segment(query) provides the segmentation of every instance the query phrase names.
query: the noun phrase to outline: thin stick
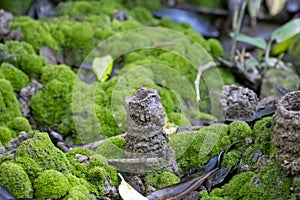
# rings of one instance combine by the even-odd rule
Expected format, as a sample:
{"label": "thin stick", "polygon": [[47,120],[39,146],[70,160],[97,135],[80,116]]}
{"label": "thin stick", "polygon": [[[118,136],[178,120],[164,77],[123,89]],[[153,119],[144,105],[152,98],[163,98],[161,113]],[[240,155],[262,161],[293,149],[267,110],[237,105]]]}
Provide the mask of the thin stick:
{"label": "thin stick", "polygon": [[209,62],[203,66],[199,66],[198,69],[197,77],[196,78],[194,84],[195,82],[196,93],[197,97],[196,95],[196,101],[199,102],[200,102],[200,92],[199,88],[200,84],[200,80],[202,73],[203,72],[208,69],[217,65],[215,63],[211,61],[212,62]]}
{"label": "thin stick", "polygon": [[137,163],[158,163],[164,160],[161,158],[157,158],[153,157],[155,158],[132,158],[116,159],[108,159],[108,163],[110,164],[117,163],[115,164],[120,163],[134,163],[132,164]]}
{"label": "thin stick", "polygon": [[245,12],[246,5],[247,5],[249,0],[243,0],[241,8],[238,16],[237,12],[238,14],[238,3],[236,3],[235,7],[233,20],[233,24],[232,28],[234,32],[234,38],[233,36],[231,51],[230,50],[231,61],[234,61],[234,57],[237,43],[237,35],[240,31],[241,27]]}

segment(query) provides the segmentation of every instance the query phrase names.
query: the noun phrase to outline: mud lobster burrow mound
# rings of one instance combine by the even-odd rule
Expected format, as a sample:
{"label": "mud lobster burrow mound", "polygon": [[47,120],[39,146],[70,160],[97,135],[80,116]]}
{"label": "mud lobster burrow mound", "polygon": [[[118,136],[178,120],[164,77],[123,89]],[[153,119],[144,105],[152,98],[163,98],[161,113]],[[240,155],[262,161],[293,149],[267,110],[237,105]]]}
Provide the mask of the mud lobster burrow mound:
{"label": "mud lobster burrow mound", "polygon": [[300,176],[300,91],[296,91],[288,93],[282,97],[279,101],[277,106],[276,117],[276,124],[274,127],[274,137],[273,141],[278,151],[278,158],[280,161],[283,168],[287,174],[296,176]]}

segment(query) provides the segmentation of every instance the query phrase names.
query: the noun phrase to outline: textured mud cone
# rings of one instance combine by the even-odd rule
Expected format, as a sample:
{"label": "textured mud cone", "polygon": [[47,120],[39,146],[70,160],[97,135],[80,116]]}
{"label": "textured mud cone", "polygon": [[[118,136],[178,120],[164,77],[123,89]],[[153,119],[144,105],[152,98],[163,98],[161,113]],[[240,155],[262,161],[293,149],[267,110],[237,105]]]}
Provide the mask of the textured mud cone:
{"label": "textured mud cone", "polygon": [[223,110],[226,115],[227,118],[231,118],[248,117],[252,116],[256,111],[256,107],[258,103],[258,99],[255,93],[250,89],[239,86],[231,85],[225,85],[227,86],[223,86],[221,96],[220,102]]}
{"label": "textured mud cone", "polygon": [[296,175],[300,175],[300,90],[295,92],[291,92],[283,96],[278,103],[277,107],[276,116],[276,123],[274,127],[274,143],[278,150],[280,160],[285,171],[289,174]]}
{"label": "textured mud cone", "polygon": [[[274,137],[273,141],[278,151],[278,157],[285,172],[289,175],[293,175],[295,180],[300,178],[300,91],[288,93],[282,97],[279,101],[277,105],[276,116],[276,123],[273,129],[274,133]],[[294,188],[295,195],[300,198],[300,190],[299,186]]]}
{"label": "textured mud cone", "polygon": [[126,137],[126,154],[127,158],[136,158],[141,159],[141,162],[134,163],[130,166],[130,170],[138,173],[142,173],[146,171],[157,169],[165,169],[175,173],[179,170],[175,158],[175,153],[168,144],[168,137],[163,129],[165,122],[165,113],[159,96],[155,90],[140,87],[132,98],[126,98],[127,121],[128,129]]}

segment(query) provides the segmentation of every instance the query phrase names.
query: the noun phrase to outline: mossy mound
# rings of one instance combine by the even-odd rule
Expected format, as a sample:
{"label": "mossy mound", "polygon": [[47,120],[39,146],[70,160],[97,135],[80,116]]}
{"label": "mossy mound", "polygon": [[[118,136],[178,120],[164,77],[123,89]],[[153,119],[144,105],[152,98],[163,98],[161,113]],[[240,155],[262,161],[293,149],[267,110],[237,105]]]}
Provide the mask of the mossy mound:
{"label": "mossy mound", "polygon": [[35,181],[34,183],[35,195],[37,199],[41,199],[58,198],[62,197],[66,195],[70,188],[70,184],[67,179],[63,174],[58,171],[54,170],[50,169],[52,170],[46,170],[41,173]]}
{"label": "mossy mound", "polygon": [[24,72],[10,64],[6,63],[2,63],[0,67],[0,74],[2,73],[4,78],[10,82],[11,83],[14,90],[14,91],[18,92],[22,89],[20,88],[26,87],[29,83],[29,79],[27,75]]}
{"label": "mossy mound", "polygon": [[76,76],[74,72],[68,67],[63,65],[50,65],[43,68],[41,75],[41,81],[45,84],[42,90],[38,91],[32,98],[30,102],[30,106],[33,110],[33,115],[35,119],[39,122],[43,124],[52,125],[56,123],[58,124],[62,121],[62,117],[67,113],[70,107],[71,101],[72,90]]}
{"label": "mossy mound", "polygon": [[176,158],[179,165],[182,169],[201,167],[207,162],[209,158],[217,154],[222,150],[226,148],[230,145],[232,141],[230,139],[228,131],[228,125],[218,124],[205,128],[198,130],[200,131],[190,132],[186,132],[178,134],[170,138],[169,144],[174,150],[176,154]]}
{"label": "mossy mound", "polygon": [[205,163],[207,163],[210,158],[216,155],[223,150],[227,149],[229,147],[233,144],[232,150],[225,155],[224,160],[225,166],[236,166],[233,164],[237,164],[240,158],[242,153],[249,145],[245,143],[245,138],[253,138],[251,129],[247,123],[239,121],[235,121],[229,125],[219,124],[213,125],[200,129],[199,131],[185,132],[177,134],[170,138],[169,142],[171,146],[174,150],[176,154],[176,158],[179,165],[182,169],[199,168],[203,167]]}
{"label": "mossy mound", "polygon": [[10,162],[5,162],[0,165],[0,184],[9,190],[13,193],[15,197],[22,198],[32,198],[33,196],[33,191],[31,182],[28,176],[21,166],[18,165]]}
{"label": "mossy mound", "polygon": [[163,172],[153,172],[147,175],[146,176],[144,179],[146,185],[150,184],[152,186],[157,189],[161,189],[161,188],[169,186],[180,182],[180,178],[173,174],[169,172],[165,171]]}
{"label": "mossy mound", "polygon": [[12,132],[8,127],[4,126],[0,126],[0,142],[4,145],[12,139],[13,139],[13,134]]}
{"label": "mossy mound", "polygon": [[1,113],[0,118],[0,125],[3,125],[10,121],[11,121],[16,117],[21,117],[21,111],[20,106],[16,97],[14,93],[12,85],[8,81],[4,79],[0,79],[0,89],[1,87],[0,94],[0,109]]}
{"label": "mossy mound", "polygon": [[283,174],[283,172],[279,164],[275,162],[271,162],[264,168],[257,173],[251,171],[242,173],[234,176],[230,181],[221,188],[217,188],[212,190],[209,194],[205,191],[201,192],[201,199],[209,200],[222,199],[289,199],[293,199],[291,194],[289,190],[291,185],[291,180]]}
{"label": "mossy mound", "polygon": [[22,131],[28,132],[32,130],[31,125],[30,125],[28,120],[26,118],[22,117],[17,117],[7,123],[7,127],[11,129],[13,134],[13,137],[19,136],[17,135]]}
{"label": "mossy mound", "polygon": [[[21,144],[17,150],[16,155],[17,153],[17,159],[22,159],[23,161],[28,160],[28,165],[30,165],[34,168],[23,166],[28,170],[37,170],[34,172],[27,171],[27,173],[38,177],[39,171],[51,169],[56,170],[62,172],[68,172],[71,167],[69,162],[64,153],[55,147],[51,141],[47,133],[35,132],[32,138],[28,139]],[[26,165],[25,161],[23,164]]]}
{"label": "mossy mound", "polygon": [[9,55],[15,58],[8,62],[12,64],[16,67],[20,69],[24,72],[30,77],[32,77],[36,78],[40,75],[42,68],[45,64],[45,60],[41,57],[37,55],[32,45],[26,42],[10,41],[9,41],[4,44],[6,45],[9,51]]}

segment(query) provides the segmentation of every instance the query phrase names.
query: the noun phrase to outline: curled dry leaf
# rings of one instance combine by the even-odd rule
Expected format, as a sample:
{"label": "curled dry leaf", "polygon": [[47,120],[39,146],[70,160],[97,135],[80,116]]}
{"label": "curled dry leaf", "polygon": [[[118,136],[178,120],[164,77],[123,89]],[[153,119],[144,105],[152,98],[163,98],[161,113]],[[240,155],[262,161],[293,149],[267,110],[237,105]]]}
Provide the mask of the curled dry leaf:
{"label": "curled dry leaf", "polygon": [[121,182],[119,186],[119,193],[121,196],[123,200],[148,200],[148,199],[139,193],[125,181],[121,174],[120,173],[118,174],[121,179]]}

